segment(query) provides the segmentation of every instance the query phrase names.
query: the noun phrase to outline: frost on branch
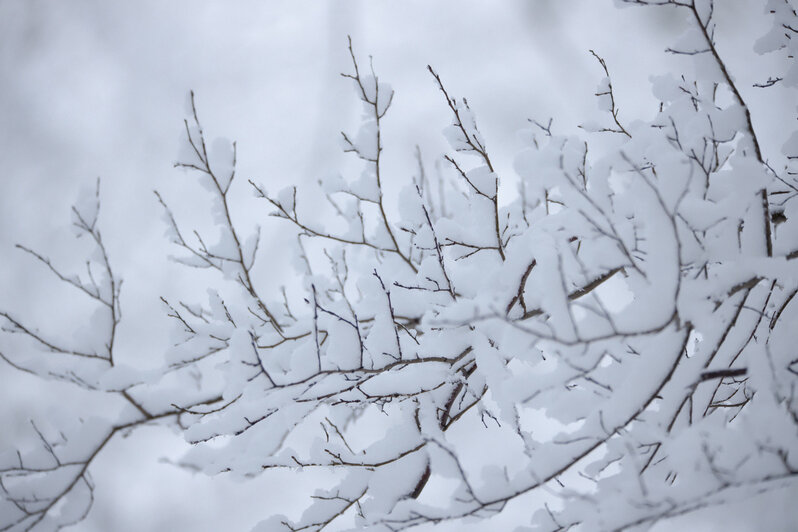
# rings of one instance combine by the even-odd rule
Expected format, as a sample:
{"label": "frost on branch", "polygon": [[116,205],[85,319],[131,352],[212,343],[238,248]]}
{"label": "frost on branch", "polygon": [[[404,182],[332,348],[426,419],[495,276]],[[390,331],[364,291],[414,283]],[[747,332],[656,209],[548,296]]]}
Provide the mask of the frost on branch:
{"label": "frost on branch", "polygon": [[[122,397],[129,405],[119,420],[105,421],[76,456],[65,452],[56,436],[42,433],[39,457],[13,455],[2,463],[2,487],[15,512],[6,529],[29,529],[57,516],[49,509],[64,499],[78,518],[89,503],[92,485],[86,471],[93,457],[115,433],[153,422],[179,426],[193,447],[181,464],[206,473],[251,477],[278,468],[338,471],[337,485],[316,491],[302,516],[266,516],[256,530],[455,529],[468,521],[488,530],[507,513],[522,530],[641,530],[668,518],[712,505],[729,504],[765,490],[795,490],[798,471],[798,359],[795,355],[798,239],[797,184],[792,166],[796,134],[783,140],[785,148],[761,145],[742,88],[737,86],[715,40],[712,2],[632,1],[684,10],[692,24],[689,33],[669,50],[702,61],[700,77],[686,74],[655,76],[652,88],[661,105],[652,120],[622,120],[606,62],[594,52],[602,71],[596,95],[610,125],[584,126],[578,135],[558,135],[553,125],[530,121],[526,147],[515,159],[519,188],[503,185],[468,101],[454,96],[436,70],[428,68],[452,116],[444,131],[453,151],[443,157],[446,173],[428,176],[419,156],[419,176],[408,180],[396,199],[385,193],[382,130],[389,123],[393,92],[370,67],[366,74],[349,41],[352,69],[346,74],[365,110],[360,131],[342,134],[343,146],[363,165],[360,176],[331,175],[319,184],[334,219],[320,221],[303,189],[291,186],[273,195],[254,179],[248,185],[281,227],[297,232],[294,254],[302,285],[271,298],[262,295],[257,275],[259,232],[249,236],[233,223],[230,189],[235,186],[235,144],[221,141],[208,151],[192,95],[187,122],[185,157],[178,163],[211,194],[219,241],[183,228],[160,195],[171,240],[180,249],[179,263],[218,271],[219,283],[199,290],[195,301],[163,300],[164,312],[175,324],[174,342],[160,371],[138,375],[118,370],[111,352],[73,352],[7,313],[4,329],[77,365],[82,356],[100,367],[78,381]],[[104,304],[117,324],[118,292],[62,274],[43,257],[29,251],[62,279]],[[185,386],[172,392],[144,393],[166,375]],[[36,356],[29,364],[4,356],[19,368],[45,375]],[[93,216],[84,229],[103,248]],[[41,473],[54,476],[46,488],[36,483]],[[790,14],[774,7],[778,21]]]}

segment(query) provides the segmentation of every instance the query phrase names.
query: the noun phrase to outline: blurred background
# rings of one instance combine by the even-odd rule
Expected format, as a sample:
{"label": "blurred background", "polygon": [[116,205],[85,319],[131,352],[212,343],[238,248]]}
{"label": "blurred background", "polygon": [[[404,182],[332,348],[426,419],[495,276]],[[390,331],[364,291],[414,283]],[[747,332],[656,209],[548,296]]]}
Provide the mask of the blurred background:
{"label": "blurred background", "polygon": [[[360,122],[361,108],[350,82],[338,74],[352,71],[345,38],[350,34],[362,65],[372,56],[377,75],[396,89],[393,107],[384,121],[385,171],[389,195],[411,179],[416,167],[415,146],[420,146],[425,165],[434,165],[447,148],[440,131],[451,122],[442,97],[425,67],[434,65],[452,95],[468,97],[505,185],[513,186],[513,155],[523,147],[516,134],[532,118],[544,123],[553,116],[555,133],[573,132],[581,122],[607,120],[598,110],[593,94],[603,72],[588,50],[593,49],[607,61],[623,119],[650,118],[657,109],[647,81],[650,75],[690,68],[683,59],[662,53],[684,28],[684,16],[670,9],[615,9],[611,0],[506,0],[500,3],[457,0],[436,1],[276,0],[106,2],[102,0],[1,0],[0,5],[0,307],[54,335],[68,339],[85,324],[86,301],[51,278],[43,266],[13,247],[18,242],[47,255],[66,270],[81,267],[81,245],[71,238],[69,210],[79,190],[101,178],[101,228],[114,268],[124,282],[117,356],[135,367],[156,367],[162,357],[169,329],[157,297],[205,300],[202,274],[190,275],[170,261],[161,212],[152,190],[159,190],[186,226],[208,224],[207,199],[194,177],[176,168],[188,90],[195,90],[200,117],[208,138],[225,137],[238,143],[238,182],[234,186],[235,222],[245,233],[260,223],[264,229],[258,284],[276,296],[279,285],[292,282],[286,225],[268,217],[265,204],[252,198],[246,178],[275,192],[287,185],[307,185],[332,172],[360,173],[339,147],[340,130],[353,131]],[[194,475],[162,461],[177,458],[186,447],[179,435],[154,426],[113,441],[92,466],[96,500],[90,516],[75,531],[247,530],[272,513],[296,515],[320,478],[278,472],[245,482]],[[56,424],[59,416],[89,415],[109,407],[93,396],[62,383],[41,381],[0,364],[0,451],[35,445],[30,418]],[[766,28],[762,2],[735,0],[718,3],[719,42],[743,88],[768,77],[750,48]],[[777,139],[783,106],[769,106],[747,87],[760,136]],[[746,521],[719,511],[691,517],[693,530],[748,530]],[[780,516],[789,500],[753,501],[757,510],[769,505]],[[13,358],[20,345],[0,334],[0,351]],[[769,97],[788,98],[774,90]]]}

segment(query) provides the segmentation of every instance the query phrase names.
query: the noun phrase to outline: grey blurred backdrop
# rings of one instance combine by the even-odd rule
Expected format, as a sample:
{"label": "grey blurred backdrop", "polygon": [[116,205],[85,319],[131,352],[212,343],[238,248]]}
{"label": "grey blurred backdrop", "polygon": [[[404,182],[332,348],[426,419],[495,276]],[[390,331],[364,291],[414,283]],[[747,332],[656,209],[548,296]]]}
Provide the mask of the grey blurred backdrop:
{"label": "grey blurred backdrop", "polygon": [[[202,276],[187,276],[166,258],[170,252],[153,190],[159,189],[183,219],[202,224],[203,192],[192,177],[171,167],[177,158],[187,91],[194,89],[206,134],[238,140],[239,174],[275,191],[289,184],[310,184],[324,174],[352,167],[339,148],[338,131],[357,127],[361,110],[350,83],[337,74],[350,70],[345,36],[351,35],[361,60],[372,54],[377,74],[397,91],[393,109],[386,118],[384,134],[389,192],[407,182],[415,169],[414,145],[421,145],[425,163],[432,164],[447,147],[439,133],[451,120],[425,65],[435,65],[451,93],[469,98],[505,183],[512,184],[512,157],[522,146],[515,133],[532,118],[544,121],[553,116],[555,132],[568,132],[584,121],[603,119],[591,95],[603,74],[587,50],[592,48],[607,60],[624,119],[650,118],[656,109],[647,77],[681,66],[680,60],[661,53],[681,31],[683,20],[668,10],[614,9],[611,0],[383,1],[234,0],[218,1],[0,0],[0,307],[67,339],[80,326],[85,302],[50,278],[45,270],[13,247],[18,242],[48,254],[61,266],[81,266],[69,230],[69,207],[79,189],[102,179],[101,227],[115,268],[124,281],[118,356],[133,366],[156,367],[167,343],[167,328],[157,301],[160,294],[203,300]],[[158,459],[176,459],[185,447],[179,435],[154,427],[114,441],[90,469],[97,486],[95,508],[76,531],[246,530],[273,512],[296,514],[321,478],[277,472],[245,483],[191,474]],[[55,422],[58,416],[96,413],[111,407],[65,384],[40,381],[0,364],[0,451],[35,443],[29,418]],[[765,29],[758,20],[761,2],[734,0],[719,5],[720,38],[738,77],[757,82],[768,77],[753,64],[752,43]],[[288,243],[280,221],[267,218],[264,204],[254,201],[243,178],[236,189],[237,223],[245,230],[261,222],[267,256],[258,279],[269,290],[292,280],[289,260],[279,251]],[[751,103],[765,135],[777,135],[779,115],[767,116],[765,104]],[[703,529],[745,530],[718,511],[702,520]],[[17,344],[0,335],[0,350],[13,357]],[[781,511],[788,501],[771,502]]]}

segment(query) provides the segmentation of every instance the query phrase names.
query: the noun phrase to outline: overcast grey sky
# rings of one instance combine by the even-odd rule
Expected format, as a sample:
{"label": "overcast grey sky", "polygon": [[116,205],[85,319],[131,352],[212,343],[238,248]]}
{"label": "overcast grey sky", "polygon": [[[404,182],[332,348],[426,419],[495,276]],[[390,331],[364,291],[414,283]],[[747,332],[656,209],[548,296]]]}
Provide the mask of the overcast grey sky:
{"label": "overcast grey sky", "polygon": [[[351,35],[361,59],[372,54],[377,74],[396,89],[394,107],[385,120],[386,173],[397,184],[409,179],[414,167],[413,146],[419,144],[429,165],[447,148],[439,132],[449,123],[448,110],[425,68],[433,64],[453,94],[468,97],[502,175],[511,181],[513,154],[522,146],[515,133],[531,119],[555,118],[555,130],[564,133],[583,121],[601,119],[592,95],[603,74],[587,50],[592,48],[607,59],[624,118],[649,117],[655,109],[647,78],[679,63],[661,53],[678,31],[681,19],[664,10],[614,9],[611,0],[381,1],[238,0],[229,2],[69,0],[1,0],[0,15],[0,307],[68,336],[81,317],[69,306],[86,307],[12,246],[19,242],[48,253],[60,264],[76,264],[68,229],[69,207],[79,188],[102,178],[102,226],[113,264],[125,281],[119,351],[133,365],[156,366],[165,344],[165,328],[157,296],[206,293],[165,258],[170,252],[152,189],[159,189],[180,215],[192,220],[202,214],[203,196],[189,176],[171,167],[176,160],[188,89],[194,89],[206,134],[238,140],[239,174],[276,191],[288,184],[311,183],[321,175],[348,166],[338,144],[338,131],[356,126],[361,112],[350,84],[337,74],[350,69],[345,36]],[[179,436],[148,427],[125,440],[115,441],[92,468],[98,496],[91,516],[76,530],[244,530],[276,511],[291,514],[311,490],[306,479],[280,473],[244,484],[195,476],[158,461],[161,456],[178,457],[182,448]],[[90,397],[64,385],[40,382],[2,366],[0,370],[0,448],[34,440],[27,419],[52,417],[51,409],[59,404],[72,414],[97,408]],[[278,220],[267,220],[264,205],[253,200],[241,179],[236,222],[246,228],[262,222],[270,260],[259,281],[272,288],[291,279],[287,260],[279,254],[286,237]],[[718,8],[729,35],[738,30],[751,37],[725,41],[740,68],[735,74],[757,79],[743,55],[763,29],[751,26],[742,10],[756,4],[739,0]],[[0,336],[0,351],[12,347]]]}

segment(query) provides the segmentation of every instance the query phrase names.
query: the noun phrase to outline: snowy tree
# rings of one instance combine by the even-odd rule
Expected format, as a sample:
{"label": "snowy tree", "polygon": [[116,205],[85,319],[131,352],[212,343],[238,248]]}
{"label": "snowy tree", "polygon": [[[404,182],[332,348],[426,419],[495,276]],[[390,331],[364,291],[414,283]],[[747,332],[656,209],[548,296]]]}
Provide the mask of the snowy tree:
{"label": "snowy tree", "polygon": [[[212,199],[213,235],[184,226],[161,194],[165,225],[181,265],[217,272],[218,282],[187,302],[163,296],[164,315],[174,322],[174,337],[159,371],[141,371],[121,364],[115,356],[115,335],[123,320],[122,287],[99,229],[100,183],[71,210],[73,227],[92,247],[82,274],[67,273],[46,255],[20,244],[18,248],[95,304],[90,337],[76,346],[18,318],[12,309],[0,308],[5,341],[0,357],[17,370],[71,383],[102,397],[118,395],[128,404],[114,419],[60,419],[58,431],[38,429],[39,447],[3,454],[0,463],[0,530],[54,530],[83,520],[93,502],[92,462],[112,438],[148,424],[179,429],[193,446],[178,465],[207,473],[252,477],[280,468],[336,471],[337,486],[316,492],[299,520],[267,515],[256,530],[456,530],[466,522],[491,530],[491,520],[510,511],[518,530],[645,530],[661,520],[710,506],[729,504],[766,490],[795,490],[798,479],[798,359],[795,354],[798,280],[798,129],[775,145],[762,145],[745,95],[748,91],[798,87],[795,61],[798,15],[789,0],[767,1],[772,30],[754,45],[784,68],[754,87],[740,87],[715,40],[714,6],[710,0],[626,0],[617,3],[676,10],[690,21],[690,28],[667,52],[692,57],[696,71],[651,78],[659,107],[653,119],[632,121],[620,113],[607,62],[594,52],[601,77],[595,95],[607,119],[560,136],[552,120],[529,120],[525,150],[515,158],[516,181],[501,182],[471,106],[430,66],[429,73],[452,117],[444,133],[452,148],[434,172],[423,164],[395,198],[384,191],[382,131],[395,93],[350,46],[351,70],[344,74],[364,107],[360,129],[340,139],[363,169],[356,179],[336,174],[323,178],[317,191],[289,187],[273,194],[258,180],[236,176],[236,145],[222,139],[207,143],[192,92],[185,124],[184,152],[177,163]],[[247,235],[234,223],[233,187],[249,187],[281,229],[297,233],[293,252],[300,283],[277,294],[265,295],[254,272],[266,257],[259,230]]]}

